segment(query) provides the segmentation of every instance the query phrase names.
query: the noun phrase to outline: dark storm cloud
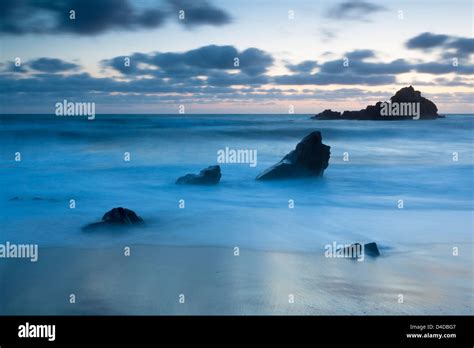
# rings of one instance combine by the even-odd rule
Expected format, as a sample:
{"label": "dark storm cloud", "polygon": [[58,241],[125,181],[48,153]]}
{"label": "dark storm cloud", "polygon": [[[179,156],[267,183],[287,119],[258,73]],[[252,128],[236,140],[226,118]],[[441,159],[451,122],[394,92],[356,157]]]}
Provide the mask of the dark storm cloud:
{"label": "dark storm cloud", "polygon": [[360,0],[362,1],[345,1],[336,5],[336,6],[330,8],[326,13],[328,17],[335,19],[345,20],[368,21],[369,16],[375,13],[387,10],[384,6],[383,6],[366,1]]}
{"label": "dark storm cloud", "polygon": [[180,20],[185,26],[208,25],[223,25],[231,22],[231,17],[224,11],[214,6],[207,1],[185,0],[167,0],[172,6],[175,12],[176,17],[178,18],[179,11],[184,11],[184,19]]}
{"label": "dark storm cloud", "polygon": [[[178,13],[174,11],[178,3],[186,10],[186,20],[181,22],[188,26],[194,26],[206,24],[215,25],[222,25],[230,22],[230,16],[225,12],[213,6],[208,1],[164,1],[152,0],[148,2],[146,7],[138,7],[135,2],[128,0],[52,0],[48,1],[36,0],[0,0],[0,32],[19,35],[19,34],[38,33],[58,34],[71,33],[81,35],[97,35],[112,30],[135,30],[160,27],[168,17],[178,18]],[[70,10],[75,11],[75,19],[70,18]]]}
{"label": "dark storm cloud", "polygon": [[368,76],[349,74],[336,74],[316,73],[314,74],[302,74],[278,76],[274,78],[274,83],[282,85],[330,85],[334,84],[349,85],[370,85],[374,86],[379,85],[391,84],[396,82],[395,75],[384,75]]}
{"label": "dark storm cloud", "polygon": [[[466,75],[474,75],[474,67],[470,65],[453,66],[448,59],[446,63],[434,62],[411,62],[401,59],[385,62],[378,61],[375,52],[368,50],[357,50],[346,53],[344,57],[349,58],[349,66],[344,66],[344,58],[318,63],[314,61],[303,61],[297,64],[287,65],[292,74],[276,76],[268,74],[269,68],[273,65],[274,59],[270,54],[252,47],[241,51],[232,46],[209,45],[183,52],[173,52],[135,53],[128,56],[118,56],[101,62],[107,73],[112,69],[121,73],[119,80],[117,76],[100,78],[76,71],[81,67],[76,64],[53,58],[39,58],[25,63],[17,69],[12,62],[3,63],[0,75],[0,88],[3,100],[9,101],[23,98],[54,101],[55,99],[74,98],[85,100],[99,100],[109,103],[118,100],[128,100],[132,102],[141,98],[170,102],[199,100],[205,102],[220,100],[233,101],[257,100],[264,102],[275,99],[303,99],[315,95],[310,91],[316,86],[334,85],[351,86],[355,85],[378,86],[399,83],[396,76],[410,71],[434,75],[453,73],[461,77],[457,79],[449,78],[434,79],[425,84],[440,85],[466,85],[471,81]],[[291,85],[308,86],[305,91],[284,91],[278,87]],[[239,58],[239,66],[235,66],[235,58]],[[124,63],[130,58],[130,67]]]}
{"label": "dark storm cloud", "polygon": [[34,60],[29,63],[29,66],[33,69],[37,71],[48,73],[53,73],[69,71],[78,69],[79,65],[54,58],[48,58],[44,57],[40,58]]}
{"label": "dark storm cloud", "polygon": [[347,53],[346,56],[348,58],[354,60],[362,60],[367,58],[371,58],[375,57],[375,52],[372,50],[364,49],[360,49],[362,50],[355,50]]}
{"label": "dark storm cloud", "polygon": [[[240,52],[234,46],[225,46],[209,45],[181,53],[167,52],[163,53],[159,52],[149,54],[135,53],[130,56],[130,67],[125,66],[124,62],[127,57],[122,56],[102,61],[102,66],[108,66],[124,74],[151,74],[155,76],[172,78],[208,75],[210,70],[229,70],[240,71],[249,76],[257,76],[265,73],[269,67],[273,64],[273,60],[272,56],[261,50],[254,48],[249,48]],[[147,64],[156,68],[158,70],[141,69],[139,64]]]}
{"label": "dark storm cloud", "polygon": [[366,58],[375,58],[375,52],[368,50],[356,50],[345,54],[348,59],[346,67],[343,59],[339,59],[328,61],[320,65],[320,72],[328,74],[350,74],[363,76],[368,75],[372,75],[399,74],[411,72],[411,71],[436,75],[441,74],[453,73],[464,74],[473,74],[473,65],[465,65],[453,66],[452,61],[446,59],[443,63],[432,62],[430,63],[411,63],[403,59],[399,59],[388,62],[367,62]]}
{"label": "dark storm cloud", "polygon": [[448,43],[448,47],[453,49],[456,50],[457,54],[460,56],[462,56],[474,54],[474,39],[472,38],[456,38],[458,39],[454,39]]}
{"label": "dark storm cloud", "polygon": [[424,51],[428,50],[437,49],[447,51],[443,56],[449,56],[466,57],[474,53],[474,38],[469,38],[457,37],[439,34],[434,34],[429,32],[425,32],[410,39],[406,42],[406,47],[410,49],[419,49]]}
{"label": "dark storm cloud", "polygon": [[335,74],[340,74],[349,73],[359,75],[369,75],[392,74],[397,74],[409,72],[412,68],[411,65],[402,59],[400,59],[387,63],[383,63],[379,62],[375,63],[371,62],[366,62],[362,60],[348,60],[348,66],[343,65],[345,60],[339,59],[326,62],[321,65],[320,71],[324,73]]}
{"label": "dark storm cloud", "polygon": [[410,39],[406,43],[406,47],[412,49],[427,49],[440,46],[446,42],[450,38],[446,35],[441,35],[435,34],[428,32],[426,32]]}
{"label": "dark storm cloud", "polygon": [[220,86],[233,86],[237,85],[252,86],[259,86],[270,82],[270,78],[265,75],[254,76],[243,74],[231,74],[219,72],[213,72],[208,78],[207,82],[209,85]]}
{"label": "dark storm cloud", "polygon": [[290,71],[298,73],[299,72],[304,73],[308,73],[315,69],[318,65],[317,61],[312,61],[308,60],[297,64],[287,64],[286,66]]}

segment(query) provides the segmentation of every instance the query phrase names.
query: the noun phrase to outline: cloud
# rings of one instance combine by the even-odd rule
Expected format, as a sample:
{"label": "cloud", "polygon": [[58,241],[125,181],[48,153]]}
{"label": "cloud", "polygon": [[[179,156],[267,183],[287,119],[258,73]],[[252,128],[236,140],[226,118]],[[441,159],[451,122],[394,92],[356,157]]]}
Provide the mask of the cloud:
{"label": "cloud", "polygon": [[[261,50],[254,48],[249,48],[239,52],[234,46],[225,46],[209,45],[181,53],[167,52],[163,53],[159,52],[149,54],[135,53],[130,56],[130,65],[128,68],[124,63],[126,57],[122,56],[102,61],[102,66],[106,67],[110,67],[124,74],[150,74],[157,77],[170,78],[184,78],[208,75],[210,70],[223,70],[241,72],[249,76],[255,76],[264,74],[273,63],[273,59],[271,55]],[[151,70],[148,68],[141,69],[140,65],[148,65],[156,70]]]}
{"label": "cloud", "polygon": [[364,61],[368,58],[375,58],[376,56],[374,52],[370,50],[356,50],[345,54],[349,59],[346,66],[344,59],[339,59],[328,61],[320,65],[320,72],[330,74],[348,74],[364,76],[369,75],[400,74],[407,73],[412,71],[422,73],[426,73],[435,75],[453,73],[470,75],[473,74],[473,65],[465,65],[453,66],[452,62],[448,60],[444,63],[431,62],[425,63],[411,63],[403,59],[397,59],[390,62],[370,62]]}
{"label": "cloud", "polygon": [[348,58],[352,60],[362,60],[368,58],[372,58],[376,56],[374,51],[372,50],[365,49],[361,49],[359,50],[355,50],[347,53],[346,56]]}
{"label": "cloud", "polygon": [[184,19],[180,20],[180,22],[189,27],[200,25],[223,25],[231,22],[231,17],[224,11],[215,7],[206,1],[186,0],[168,0],[176,12],[176,17],[178,18],[179,11],[184,11]]}
{"label": "cloud", "polygon": [[297,64],[287,64],[286,66],[289,70],[293,72],[297,72],[308,73],[315,69],[318,65],[317,61],[312,61],[308,60]]}
{"label": "cloud", "polygon": [[447,46],[453,49],[457,52],[458,56],[467,56],[473,54],[474,54],[474,39],[472,38],[458,38],[450,41]]}
{"label": "cloud", "polygon": [[367,76],[351,74],[338,74],[316,73],[314,74],[299,74],[278,76],[274,78],[274,83],[282,85],[330,85],[334,84],[347,85],[373,85],[371,86],[391,84],[396,82],[395,76],[391,75],[385,75]]}
{"label": "cloud", "polygon": [[435,34],[428,32],[424,32],[408,40],[405,45],[410,49],[418,49],[424,51],[436,49],[445,51],[443,56],[460,57],[467,57],[474,53],[474,38],[469,38],[457,37],[441,34]]}
{"label": "cloud", "polygon": [[320,28],[319,31],[320,36],[322,41],[325,42],[329,42],[333,40],[337,37],[336,30],[333,29],[329,30],[331,29]]}
{"label": "cloud", "polygon": [[[274,62],[273,57],[267,52],[254,48],[239,50],[233,46],[208,45],[183,52],[170,52],[134,53],[129,56],[119,56],[101,61],[104,72],[114,71],[120,73],[106,77],[95,77],[80,71],[79,65],[58,59],[42,57],[26,62],[19,69],[10,62],[2,64],[0,84],[0,99],[8,103],[21,103],[26,97],[29,102],[44,105],[65,99],[99,101],[106,104],[123,103],[137,103],[141,101],[166,103],[187,102],[209,103],[219,101],[242,103],[257,102],[261,105],[277,101],[305,99],[314,97],[314,86],[340,85],[345,86],[381,86],[403,83],[397,79],[399,74],[413,72],[434,75],[431,79],[426,79],[422,84],[454,86],[469,85],[471,79],[468,75],[474,75],[474,68],[471,64],[454,67],[451,63],[425,62],[411,62],[400,58],[386,63],[378,61],[374,51],[363,49],[347,52],[344,56],[349,58],[349,65],[345,67],[343,58],[319,62],[308,60],[293,64],[287,64],[290,74],[276,76],[268,73]],[[288,89],[287,86],[308,86],[304,90],[300,88]],[[235,58],[239,58],[239,64],[235,65]],[[130,59],[130,65],[123,64]],[[452,73],[456,76],[443,76]]]}
{"label": "cloud", "polygon": [[[154,0],[150,1],[147,7],[137,6],[137,2],[126,0],[53,0],[49,1],[27,0],[0,0],[0,32],[13,35],[30,34],[58,34],[97,35],[114,30],[131,31],[143,29],[157,28],[163,25],[169,16],[178,19],[178,13],[174,10],[178,4],[186,10],[187,19],[182,23],[188,26],[195,26],[207,24],[214,25],[221,25],[229,23],[230,17],[227,13],[213,6],[206,1],[194,2],[179,0],[165,2]],[[74,19],[70,19],[70,11],[74,11]]]}
{"label": "cloud", "polygon": [[45,58],[39,58],[34,60],[29,63],[29,66],[33,69],[37,71],[49,73],[55,73],[69,71],[78,69],[79,65],[54,58],[49,58],[43,57]]}
{"label": "cloud", "polygon": [[331,8],[327,12],[327,16],[334,19],[345,20],[364,21],[368,21],[369,16],[374,13],[381,12],[387,9],[383,6],[366,1],[361,0],[359,1],[345,1]]}
{"label": "cloud", "polygon": [[446,35],[433,34],[429,32],[425,32],[414,37],[410,39],[406,42],[406,47],[412,49],[427,49],[440,46],[446,42],[450,37]]}

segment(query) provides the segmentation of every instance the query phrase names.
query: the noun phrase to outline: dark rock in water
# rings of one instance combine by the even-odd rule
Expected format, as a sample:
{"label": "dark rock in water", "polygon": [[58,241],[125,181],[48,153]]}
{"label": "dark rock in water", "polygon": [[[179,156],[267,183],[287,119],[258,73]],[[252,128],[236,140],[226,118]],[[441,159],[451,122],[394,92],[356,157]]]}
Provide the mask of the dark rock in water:
{"label": "dark rock in water", "polygon": [[[421,96],[421,92],[416,90],[411,86],[402,88],[398,91],[390,99],[390,103],[383,103],[379,101],[374,105],[369,105],[364,109],[357,111],[344,111],[342,114],[331,110],[326,110],[312,117],[312,119],[323,120],[402,120],[425,119],[429,119],[444,118],[438,114],[438,110],[435,104],[431,101]],[[412,113],[404,114],[402,111],[406,113],[407,109],[413,107],[419,108],[418,115],[414,115],[411,109]],[[399,114],[391,112],[386,114],[387,108],[395,107],[399,110]]]}
{"label": "dark rock in water", "polygon": [[103,223],[116,224],[120,224],[129,225],[143,222],[143,219],[139,217],[136,213],[131,210],[124,208],[120,207],[118,208],[114,208],[105,214],[102,219]]}
{"label": "dark rock in water", "polygon": [[322,143],[322,137],[320,131],[314,131],[305,137],[301,142],[297,144],[296,148],[285,156],[281,161],[266,170],[257,176],[257,180],[262,180],[283,179],[305,177],[318,177],[322,176],[324,171],[328,166],[330,155],[330,147]]}
{"label": "dark rock in water", "polygon": [[188,174],[177,179],[176,184],[204,185],[215,185],[219,183],[221,176],[221,171],[220,166],[211,166],[202,170],[201,170],[199,174]]}
{"label": "dark rock in water", "polygon": [[102,222],[92,223],[84,227],[85,230],[93,229],[110,226],[125,226],[142,224],[144,222],[142,218],[137,215],[134,211],[125,208],[120,207],[114,208],[103,215]]}
{"label": "dark rock in water", "polygon": [[376,257],[376,256],[380,256],[380,253],[377,245],[375,242],[371,242],[364,245],[364,253],[369,256]]}
{"label": "dark rock in water", "polygon": [[420,103],[420,118],[429,119],[433,119],[438,117],[438,109],[436,105],[431,101],[426,98],[422,97],[420,91],[415,91],[413,87],[409,86],[401,89],[397,91],[395,95],[391,97],[391,103],[400,103],[404,102],[415,103]]}
{"label": "dark rock in water", "polygon": [[341,113],[340,112],[332,111],[331,109],[327,109],[322,112],[310,118],[322,120],[331,119],[337,119],[341,117]]}

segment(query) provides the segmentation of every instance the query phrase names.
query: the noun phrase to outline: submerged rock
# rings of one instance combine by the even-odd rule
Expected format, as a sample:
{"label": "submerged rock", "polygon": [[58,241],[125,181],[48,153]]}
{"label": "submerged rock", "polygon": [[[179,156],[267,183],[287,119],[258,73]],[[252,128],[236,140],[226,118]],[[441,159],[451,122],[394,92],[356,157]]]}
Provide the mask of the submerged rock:
{"label": "submerged rock", "polygon": [[114,208],[104,214],[101,222],[92,223],[84,227],[83,229],[91,229],[109,226],[125,226],[141,224],[144,222],[142,218],[137,215],[134,211],[125,208],[120,207]]}
{"label": "submerged rock", "polygon": [[202,170],[201,170],[199,174],[188,174],[177,179],[176,184],[204,185],[215,185],[219,183],[221,176],[221,171],[220,166],[216,165],[217,166],[211,166]]}
{"label": "submerged rock", "polygon": [[364,253],[369,256],[376,257],[376,256],[380,256],[380,253],[377,245],[375,242],[371,242],[371,243],[364,244]]}
{"label": "submerged rock", "polygon": [[[438,108],[433,102],[421,96],[421,92],[416,90],[411,86],[399,89],[390,99],[390,103],[377,102],[375,105],[369,105],[364,109],[357,111],[344,111],[342,114],[338,112],[330,110],[326,110],[312,117],[312,119],[323,120],[402,120],[425,119],[429,119],[444,118],[438,114]],[[411,113],[404,115],[402,111],[413,106],[418,112],[417,116]],[[396,107],[400,114],[393,114],[393,110],[387,116],[386,112],[389,108]]]}
{"label": "submerged rock", "polygon": [[305,137],[301,142],[297,144],[296,148],[285,156],[281,161],[266,170],[257,176],[257,180],[265,180],[282,179],[306,177],[321,177],[324,171],[328,166],[330,155],[330,147],[322,143],[322,137],[320,131],[314,131]]}
{"label": "submerged rock", "polygon": [[104,223],[129,225],[143,222],[143,219],[137,215],[134,211],[125,208],[120,207],[114,208],[108,212],[104,214],[102,220]]}

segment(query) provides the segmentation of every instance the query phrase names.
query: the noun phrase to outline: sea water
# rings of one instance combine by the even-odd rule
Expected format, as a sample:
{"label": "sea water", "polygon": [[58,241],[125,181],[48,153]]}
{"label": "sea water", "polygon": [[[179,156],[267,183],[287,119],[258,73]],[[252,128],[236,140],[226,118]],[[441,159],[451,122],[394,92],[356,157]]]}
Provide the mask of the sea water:
{"label": "sea water", "polygon": [[[57,117],[53,115],[1,115],[0,119],[1,171],[0,181],[1,243],[38,243],[40,247],[55,246],[99,247],[134,244],[238,247],[264,250],[322,252],[326,244],[376,241],[387,253],[422,250],[434,244],[467,245],[472,254],[474,157],[473,153],[474,115],[450,115],[443,119],[424,121],[319,121],[310,119],[309,115],[97,115],[93,121],[83,117]],[[262,182],[255,180],[256,176],[291,151],[302,138],[314,130],[322,131],[323,142],[331,147],[331,157],[323,178],[318,178]],[[188,173],[197,173],[205,167],[218,164],[218,153],[226,148],[256,151],[256,166],[245,163],[221,163],[222,180],[217,186],[187,186],[174,184],[177,178]],[[85,232],[82,226],[100,220],[106,211],[120,206],[132,209],[147,222],[143,227],[126,230]]]}

